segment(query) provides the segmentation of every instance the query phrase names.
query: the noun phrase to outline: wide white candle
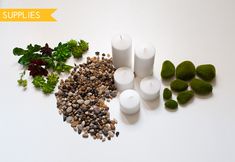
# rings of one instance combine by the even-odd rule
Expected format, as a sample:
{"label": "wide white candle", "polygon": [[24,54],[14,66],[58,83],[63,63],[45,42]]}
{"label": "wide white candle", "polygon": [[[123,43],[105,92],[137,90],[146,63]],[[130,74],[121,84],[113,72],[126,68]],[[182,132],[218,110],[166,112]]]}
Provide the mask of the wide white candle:
{"label": "wide white candle", "polygon": [[115,68],[124,67],[130,67],[131,69],[132,55],[132,42],[131,38],[127,35],[123,34],[120,34],[114,37],[113,36],[112,43],[112,55],[113,63],[115,67]]}
{"label": "wide white candle", "polygon": [[143,78],[140,83],[140,94],[143,99],[148,100],[154,100],[159,96],[161,84],[159,80],[156,78],[152,76],[148,76],[148,77]]}
{"label": "wide white candle", "polygon": [[134,90],[129,89],[124,91],[120,94],[119,98],[120,108],[123,113],[128,114],[133,114],[139,111],[140,107],[140,98],[138,93]]}
{"label": "wide white candle", "polygon": [[120,92],[127,89],[132,89],[134,86],[134,74],[132,70],[128,67],[120,67],[122,68],[118,68],[114,73],[114,77],[115,85],[118,91],[120,91]]}
{"label": "wide white candle", "polygon": [[153,68],[155,55],[155,51],[156,51],[154,47],[153,46],[149,44],[144,44],[146,45],[142,45],[135,48],[134,65],[134,70],[135,74],[139,77],[144,77],[149,76],[153,74]]}

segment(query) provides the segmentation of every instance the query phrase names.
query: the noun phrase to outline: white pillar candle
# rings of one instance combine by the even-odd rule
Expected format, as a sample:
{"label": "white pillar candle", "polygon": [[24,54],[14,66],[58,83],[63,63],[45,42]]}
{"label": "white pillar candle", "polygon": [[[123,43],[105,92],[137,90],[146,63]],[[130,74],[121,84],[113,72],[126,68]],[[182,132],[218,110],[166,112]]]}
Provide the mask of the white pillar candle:
{"label": "white pillar candle", "polygon": [[128,114],[128,115],[133,114],[139,111],[140,107],[140,98],[138,93],[134,90],[129,89],[124,91],[120,94],[119,98],[120,108],[123,113]]}
{"label": "white pillar candle", "polygon": [[120,92],[127,89],[132,89],[134,86],[134,74],[132,70],[128,67],[122,67],[118,69],[114,72],[114,77],[115,85],[118,91],[120,91]]}
{"label": "white pillar candle", "polygon": [[149,76],[153,74],[153,69],[155,54],[156,50],[155,49],[152,45],[148,44],[144,44],[146,45],[139,46],[135,48],[134,65],[134,70],[135,74],[139,77],[144,77]]}
{"label": "white pillar candle", "polygon": [[113,63],[115,67],[115,68],[124,67],[130,67],[131,69],[132,55],[132,42],[131,38],[127,35],[123,34],[122,34],[115,36],[112,40],[112,55]]}
{"label": "white pillar candle", "polygon": [[140,94],[143,99],[151,101],[152,100],[154,100],[159,96],[160,90],[161,85],[159,80],[152,76],[148,76],[148,77],[143,78],[140,83]]}

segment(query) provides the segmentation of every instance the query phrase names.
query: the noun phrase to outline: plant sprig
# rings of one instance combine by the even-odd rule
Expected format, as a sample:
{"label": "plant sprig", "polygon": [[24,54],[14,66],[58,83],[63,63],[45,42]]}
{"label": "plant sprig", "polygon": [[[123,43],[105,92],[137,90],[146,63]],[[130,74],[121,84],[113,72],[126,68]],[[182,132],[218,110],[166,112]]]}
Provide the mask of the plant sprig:
{"label": "plant sprig", "polygon": [[26,72],[25,73],[25,69],[21,74],[20,79],[17,80],[19,86],[21,86],[25,88],[27,88],[27,80],[23,79],[24,76]]}

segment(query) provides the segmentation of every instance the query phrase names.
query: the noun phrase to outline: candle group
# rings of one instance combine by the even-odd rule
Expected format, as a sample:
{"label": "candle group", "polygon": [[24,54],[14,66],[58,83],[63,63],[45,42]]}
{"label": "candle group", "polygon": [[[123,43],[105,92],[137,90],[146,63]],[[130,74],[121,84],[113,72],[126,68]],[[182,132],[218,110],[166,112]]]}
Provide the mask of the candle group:
{"label": "candle group", "polygon": [[121,93],[119,97],[120,108],[123,113],[128,114],[133,114],[139,111],[140,107],[140,98],[138,93],[134,89],[133,91],[134,85],[134,73],[138,77],[143,78],[140,82],[140,96],[145,100],[151,101],[156,99],[159,95],[160,91],[160,82],[157,78],[153,77],[153,71],[156,49],[150,44],[144,44],[136,47],[134,51],[134,72],[133,73],[132,69],[132,39],[127,35],[121,34],[116,36],[112,40],[112,54],[114,67],[117,69],[114,74],[114,79],[115,85],[117,89]]}

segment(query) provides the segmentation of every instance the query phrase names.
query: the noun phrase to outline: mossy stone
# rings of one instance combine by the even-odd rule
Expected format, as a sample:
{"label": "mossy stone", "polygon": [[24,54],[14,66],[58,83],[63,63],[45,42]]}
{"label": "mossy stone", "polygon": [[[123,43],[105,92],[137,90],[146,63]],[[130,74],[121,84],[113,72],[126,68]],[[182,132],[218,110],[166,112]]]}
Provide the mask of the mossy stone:
{"label": "mossy stone", "polygon": [[177,97],[177,100],[179,104],[185,104],[193,98],[194,94],[194,92],[190,90],[188,91],[180,92]]}
{"label": "mossy stone", "polygon": [[165,107],[166,107],[173,110],[178,108],[178,103],[174,100],[171,99],[165,102]]}
{"label": "mossy stone", "polygon": [[195,68],[194,64],[190,61],[184,61],[178,65],[176,69],[176,78],[186,81],[190,80],[195,77]]}
{"label": "mossy stone", "polygon": [[162,65],[161,76],[163,79],[168,79],[172,78],[175,74],[175,67],[173,63],[171,61],[167,60],[165,61],[164,61]]}
{"label": "mossy stone", "polygon": [[214,79],[216,75],[216,70],[214,66],[215,65],[209,64],[203,64],[205,65],[200,65],[196,68],[196,72],[197,76],[198,76],[202,79],[206,81],[210,81]]}
{"label": "mossy stone", "polygon": [[201,95],[206,95],[211,93],[213,89],[212,85],[209,83],[205,81],[198,79],[193,79],[190,83],[190,85],[193,91],[198,94]]}
{"label": "mossy stone", "polygon": [[173,81],[172,81],[170,85],[170,86],[173,91],[180,92],[186,90],[188,87],[188,83],[182,80],[178,79],[177,79]]}
{"label": "mossy stone", "polygon": [[163,92],[163,98],[166,100],[170,99],[172,97],[172,93],[170,89],[169,88],[165,88]]}

